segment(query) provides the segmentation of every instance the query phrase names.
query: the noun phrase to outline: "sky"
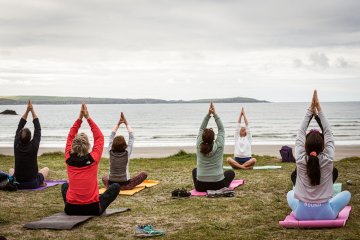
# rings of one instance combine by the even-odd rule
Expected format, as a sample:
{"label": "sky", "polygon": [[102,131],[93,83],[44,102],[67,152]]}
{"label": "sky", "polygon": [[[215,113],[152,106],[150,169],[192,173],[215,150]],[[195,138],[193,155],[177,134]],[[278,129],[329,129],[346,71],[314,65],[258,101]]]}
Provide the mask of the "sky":
{"label": "sky", "polygon": [[248,0],[235,1],[229,0],[113,0],[59,0],[55,1],[43,0],[0,0],[0,96],[24,95],[130,98],[182,99],[186,100],[207,98],[248,97],[277,102],[296,102],[310,101],[313,89],[317,88],[320,101],[360,101],[360,1],[356,0],[303,0],[299,1],[277,0],[258,1]]}

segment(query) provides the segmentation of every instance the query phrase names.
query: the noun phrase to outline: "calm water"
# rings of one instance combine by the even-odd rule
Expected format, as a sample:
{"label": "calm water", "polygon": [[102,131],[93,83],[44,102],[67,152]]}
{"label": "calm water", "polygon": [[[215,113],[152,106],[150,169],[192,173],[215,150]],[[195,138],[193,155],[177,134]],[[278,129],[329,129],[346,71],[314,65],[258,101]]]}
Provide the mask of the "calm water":
{"label": "calm water", "polygon": [[[181,146],[194,145],[196,140],[197,132],[202,120],[208,109],[208,104],[166,104],[152,105],[141,104],[137,105],[87,105],[91,116],[99,126],[105,135],[105,144],[107,144],[110,131],[118,120],[120,112],[123,111],[134,130],[136,138],[135,142],[136,146]],[[309,103],[250,103],[246,104],[216,104],[216,109],[224,124],[226,132],[226,144],[233,144],[233,138],[235,126],[241,106],[244,106],[248,117],[253,136],[254,144],[290,144],[294,143],[297,130]],[[64,147],[68,131],[78,115],[81,106],[75,105],[39,105],[34,106],[38,114],[42,127],[42,138],[41,147]],[[360,144],[360,107],[358,102],[352,103],[323,103],[322,106],[332,126],[337,145]],[[25,106],[10,106],[2,105],[0,111],[11,109],[16,110],[19,116],[0,115],[0,147],[12,146],[14,135],[19,119],[25,110]],[[91,132],[86,122],[83,122],[83,131],[91,135]],[[120,134],[127,134],[124,127],[119,130]],[[210,120],[209,126],[215,127],[214,121]],[[33,129],[32,122],[28,122],[27,126]],[[30,114],[28,120],[32,119]],[[311,126],[315,126],[314,121]]]}

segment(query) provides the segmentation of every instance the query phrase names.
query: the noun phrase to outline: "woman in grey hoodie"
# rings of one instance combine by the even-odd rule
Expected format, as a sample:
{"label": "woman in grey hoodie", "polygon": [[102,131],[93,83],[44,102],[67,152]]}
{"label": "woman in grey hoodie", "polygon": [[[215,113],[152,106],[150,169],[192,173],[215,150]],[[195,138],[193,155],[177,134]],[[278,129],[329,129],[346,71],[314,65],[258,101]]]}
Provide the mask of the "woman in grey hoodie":
{"label": "woman in grey hoodie", "polygon": [[[334,138],[330,128],[330,125],[322,110],[315,89],[312,103],[305,116],[298,132],[295,145],[295,153],[297,173],[295,189],[288,192],[287,197],[288,203],[294,214],[296,219],[301,220],[331,220],[336,219],[340,211],[349,203],[351,196],[350,192],[344,191],[333,197],[333,164],[335,149]],[[323,129],[323,137],[318,130],[312,130],[306,134],[309,121],[317,110]]]}
{"label": "woman in grey hoodie", "polygon": [[[110,135],[109,145],[108,149],[109,153],[110,167],[109,175],[103,176],[102,179],[103,182],[106,187],[114,183],[119,183],[121,190],[130,190],[132,189],[144,181],[147,177],[147,173],[143,172],[132,178],[130,178],[129,167],[130,156],[132,151],[134,140],[134,136],[133,131],[126,119],[123,113],[122,113],[119,121],[114,127]],[[129,134],[128,144],[123,136],[115,136],[117,131],[121,124],[125,124]]]}

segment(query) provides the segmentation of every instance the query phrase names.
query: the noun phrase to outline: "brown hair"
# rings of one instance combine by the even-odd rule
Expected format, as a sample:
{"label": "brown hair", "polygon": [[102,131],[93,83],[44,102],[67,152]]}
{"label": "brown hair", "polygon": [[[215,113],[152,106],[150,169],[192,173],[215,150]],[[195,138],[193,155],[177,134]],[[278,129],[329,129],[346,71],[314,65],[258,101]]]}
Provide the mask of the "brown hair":
{"label": "brown hair", "polygon": [[127,144],[125,138],[122,136],[116,136],[113,141],[111,149],[111,151],[116,152],[124,152],[126,149],[127,148]]}
{"label": "brown hair", "polygon": [[[311,132],[307,134],[305,144],[305,149],[308,156],[307,165],[306,164],[307,170],[307,174],[310,179],[310,181],[311,185],[315,186],[320,184],[321,173],[320,169],[320,165],[319,161],[318,156],[324,149],[324,139],[320,132],[312,131]],[[316,156],[312,154],[309,153],[316,152]]]}
{"label": "brown hair", "polygon": [[26,144],[30,142],[31,138],[31,131],[27,128],[23,128],[20,132],[20,139],[21,143]]}
{"label": "brown hair", "polygon": [[213,143],[215,135],[214,131],[210,128],[205,128],[203,132],[202,137],[203,142],[200,145],[200,152],[205,155],[209,154],[212,150],[213,146]]}

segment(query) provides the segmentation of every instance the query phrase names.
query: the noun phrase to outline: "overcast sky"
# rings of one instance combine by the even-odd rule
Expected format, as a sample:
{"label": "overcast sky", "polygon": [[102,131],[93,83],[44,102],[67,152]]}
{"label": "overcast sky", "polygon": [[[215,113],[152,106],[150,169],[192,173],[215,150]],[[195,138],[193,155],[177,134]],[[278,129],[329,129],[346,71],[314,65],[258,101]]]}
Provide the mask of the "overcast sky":
{"label": "overcast sky", "polygon": [[318,88],[320,101],[339,101],[360,100],[360,0],[277,1],[185,0],[147,0],[112,1],[70,0],[63,1],[35,0],[0,0],[0,95],[45,95],[126,98],[195,99],[243,96],[274,101],[310,101],[312,89]]}

